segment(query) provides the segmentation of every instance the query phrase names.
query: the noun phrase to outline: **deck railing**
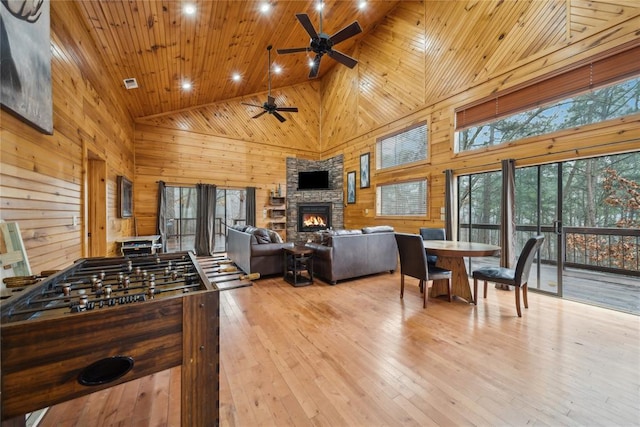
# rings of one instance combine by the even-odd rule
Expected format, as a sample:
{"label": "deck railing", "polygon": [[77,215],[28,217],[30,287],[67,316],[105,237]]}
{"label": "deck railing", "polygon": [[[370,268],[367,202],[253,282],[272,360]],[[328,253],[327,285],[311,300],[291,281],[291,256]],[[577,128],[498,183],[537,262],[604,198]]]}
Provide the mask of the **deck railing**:
{"label": "deck railing", "polygon": [[[574,227],[563,227],[561,235],[563,236],[562,244],[563,260],[565,266],[597,271],[636,276],[640,276],[640,229],[604,228]],[[469,240],[499,245],[499,226],[494,224],[475,224],[471,227],[467,224],[460,224],[460,240]],[[540,230],[547,238],[540,252],[541,261],[546,264],[557,264],[557,246],[552,236],[556,235],[553,226],[543,226]],[[521,249],[528,237],[537,231],[536,226],[516,226],[516,247]]]}

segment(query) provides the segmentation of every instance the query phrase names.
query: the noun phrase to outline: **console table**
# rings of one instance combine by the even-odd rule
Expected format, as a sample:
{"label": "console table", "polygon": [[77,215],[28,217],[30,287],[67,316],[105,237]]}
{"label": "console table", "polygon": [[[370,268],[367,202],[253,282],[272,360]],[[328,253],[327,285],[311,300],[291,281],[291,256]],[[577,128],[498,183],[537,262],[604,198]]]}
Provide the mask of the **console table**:
{"label": "console table", "polygon": [[119,245],[121,254],[124,256],[138,256],[155,254],[158,250],[162,248],[160,241],[161,235],[150,235],[148,236],[143,236],[123,237],[115,240]]}

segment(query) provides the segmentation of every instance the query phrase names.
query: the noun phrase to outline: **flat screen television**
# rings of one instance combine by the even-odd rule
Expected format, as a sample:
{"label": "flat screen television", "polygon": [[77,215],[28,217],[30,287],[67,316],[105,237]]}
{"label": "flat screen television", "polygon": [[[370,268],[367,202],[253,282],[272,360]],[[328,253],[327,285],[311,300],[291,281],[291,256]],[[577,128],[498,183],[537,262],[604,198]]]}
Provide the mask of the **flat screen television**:
{"label": "flat screen television", "polygon": [[322,171],[307,171],[298,173],[298,190],[325,190],[329,189],[329,173],[326,169]]}

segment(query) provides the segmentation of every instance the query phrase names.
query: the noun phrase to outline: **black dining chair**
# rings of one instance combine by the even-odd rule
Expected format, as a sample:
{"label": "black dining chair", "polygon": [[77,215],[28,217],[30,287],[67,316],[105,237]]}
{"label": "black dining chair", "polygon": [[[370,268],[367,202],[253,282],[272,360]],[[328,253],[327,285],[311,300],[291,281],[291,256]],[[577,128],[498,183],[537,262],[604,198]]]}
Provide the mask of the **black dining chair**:
{"label": "black dining chair", "polygon": [[430,284],[435,280],[447,279],[448,283],[448,298],[451,303],[452,298],[451,293],[451,271],[436,267],[427,263],[427,259],[426,252],[423,245],[421,236],[416,234],[395,233],[400,259],[401,287],[400,294],[400,298],[403,298],[404,290],[404,275],[416,278],[420,280],[419,286],[423,296],[423,308],[426,308],[428,289]]}
{"label": "black dining chair", "polygon": [[[446,233],[444,228],[420,228],[419,233],[423,240],[446,240]],[[429,255],[427,252],[427,262],[430,264],[435,265],[437,261],[437,256],[433,255]]]}
{"label": "black dining chair", "polygon": [[474,283],[474,290],[473,295],[474,303],[477,304],[477,290],[478,280],[484,280],[484,299],[487,295],[487,283],[491,282],[503,284],[515,287],[515,299],[517,314],[521,318],[520,295],[520,288],[522,288],[523,299],[525,308],[528,308],[527,289],[528,278],[533,260],[537,251],[544,241],[544,236],[540,235],[531,238],[527,241],[518,259],[515,269],[500,267],[483,267],[472,272]]}

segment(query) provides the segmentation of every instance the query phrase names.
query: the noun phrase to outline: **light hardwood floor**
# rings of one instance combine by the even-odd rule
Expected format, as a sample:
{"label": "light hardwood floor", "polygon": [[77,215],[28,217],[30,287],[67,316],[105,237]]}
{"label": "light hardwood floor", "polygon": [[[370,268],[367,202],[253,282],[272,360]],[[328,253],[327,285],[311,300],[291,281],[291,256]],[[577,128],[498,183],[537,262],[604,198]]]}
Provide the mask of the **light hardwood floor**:
{"label": "light hardwood floor", "polygon": [[[221,292],[221,330],[220,417],[222,426],[358,426],[500,425],[640,426],[640,317],[532,293],[522,319],[516,316],[513,291],[499,291],[490,286],[488,298],[476,306],[431,298],[425,311],[415,282],[408,277],[404,300],[399,300],[399,273],[377,275],[330,286],[320,281],[309,287],[295,288],[277,278],[260,279],[251,287]],[[175,426],[179,424],[179,372],[177,368],[52,407],[40,426]]]}

